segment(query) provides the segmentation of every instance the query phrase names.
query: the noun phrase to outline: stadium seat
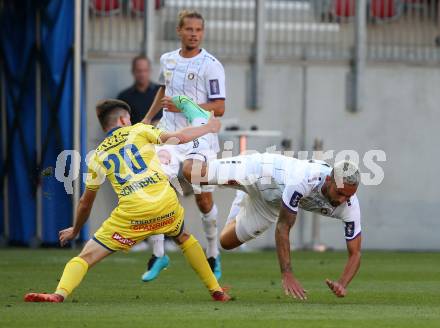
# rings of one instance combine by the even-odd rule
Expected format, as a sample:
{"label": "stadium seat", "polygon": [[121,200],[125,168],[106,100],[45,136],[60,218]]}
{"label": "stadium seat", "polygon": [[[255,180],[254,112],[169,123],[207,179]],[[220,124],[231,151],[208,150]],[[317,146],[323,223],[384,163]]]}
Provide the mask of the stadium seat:
{"label": "stadium seat", "polygon": [[100,15],[107,15],[116,14],[120,12],[121,10],[121,4],[119,0],[91,0],[90,2],[90,6],[94,13]]}
{"label": "stadium seat", "polygon": [[[130,1],[130,5],[131,11],[135,14],[140,15],[144,13],[145,7],[145,1],[143,0],[132,0]],[[157,10],[164,6],[163,0],[155,0],[155,9]]]}
{"label": "stadium seat", "polygon": [[131,11],[135,14],[136,14],[140,15],[144,13],[145,8],[144,3],[145,5],[144,0],[132,0],[130,1],[130,5]]}
{"label": "stadium seat", "polygon": [[350,18],[355,16],[355,11],[356,1],[354,0],[333,0],[332,5],[332,15],[338,18]]}
{"label": "stadium seat", "polygon": [[378,20],[387,20],[394,19],[400,17],[402,10],[402,2],[399,0],[370,0],[370,18]]}

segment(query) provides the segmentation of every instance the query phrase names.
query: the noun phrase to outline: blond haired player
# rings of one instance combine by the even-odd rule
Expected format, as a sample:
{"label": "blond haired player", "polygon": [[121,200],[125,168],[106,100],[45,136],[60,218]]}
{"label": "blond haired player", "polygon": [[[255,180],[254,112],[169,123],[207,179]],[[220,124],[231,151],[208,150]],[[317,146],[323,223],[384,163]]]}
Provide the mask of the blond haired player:
{"label": "blond haired player", "polygon": [[181,206],[174,191],[162,170],[153,145],[173,141],[177,143],[185,143],[208,133],[217,132],[220,127],[219,121],[212,117],[205,126],[190,127],[174,132],[167,132],[142,123],[131,126],[130,117],[130,107],[123,101],[110,99],[99,103],[96,108],[100,123],[107,135],[96,150],[89,163],[89,172],[85,190],[79,202],[74,226],[60,231],[59,236],[62,247],[77,236],[89,216],[100,185],[107,176],[119,198],[118,205],[77,257],[72,258],[66,265],[63,273],[55,292],[51,294],[37,293],[26,294],[24,299],[28,302],[63,302],[80,283],[90,268],[107,256],[119,250],[127,250],[137,243],[154,234],[164,234],[172,237],[181,249],[185,257],[208,289],[215,301],[226,301],[230,298],[221,288],[211,270],[201,247],[197,240],[183,229],[184,221],[184,210]]}
{"label": "blond haired player", "polygon": [[[197,118],[191,122],[181,113],[176,109],[171,97],[184,95],[206,110],[218,117],[223,116],[225,109],[225,73],[221,62],[201,46],[204,35],[204,19],[202,15],[195,11],[184,10],[179,13],[176,31],[181,42],[180,48],[162,55],[160,59],[160,73],[158,81],[161,85],[151,106],[143,122],[149,124],[161,108],[165,108],[163,115],[158,125],[168,131],[174,131],[190,125],[197,126],[207,122],[202,118]],[[217,221],[218,211],[212,196],[214,186],[198,186],[194,189],[196,203],[201,213],[202,225],[207,241],[206,256],[217,279],[221,278],[221,267],[218,243],[218,236]],[[190,158],[206,161],[217,157],[219,150],[218,138],[216,134],[208,134],[189,143],[175,146],[168,146],[160,147],[162,152],[168,151],[172,159],[171,162],[178,163]],[[163,243],[163,236],[157,235],[152,237],[153,243],[153,255],[148,264],[148,271],[143,275],[142,280],[147,282],[156,278],[162,269],[168,266],[169,258],[165,255]],[[169,165],[165,170],[173,175],[177,176],[179,165]]]}

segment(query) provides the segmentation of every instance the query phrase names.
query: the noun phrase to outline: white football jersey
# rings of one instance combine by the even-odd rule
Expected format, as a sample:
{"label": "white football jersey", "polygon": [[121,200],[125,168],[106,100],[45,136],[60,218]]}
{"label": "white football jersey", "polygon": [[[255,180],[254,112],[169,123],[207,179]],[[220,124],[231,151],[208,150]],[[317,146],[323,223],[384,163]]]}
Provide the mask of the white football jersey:
{"label": "white football jersey", "polygon": [[[160,59],[160,68],[159,83],[165,86],[165,95],[172,97],[178,95],[185,95],[189,97],[198,104],[206,103],[211,100],[220,99],[225,99],[225,75],[223,65],[203,48],[198,55],[191,58],[185,58],[180,55],[180,49],[163,54]],[[163,116],[160,122],[160,127],[169,131],[176,131],[189,125],[188,121],[182,113],[178,113],[163,111]]]}
{"label": "white football jersey", "polygon": [[210,170],[216,166],[217,177],[209,178],[223,183],[230,181],[236,181],[240,184],[235,187],[246,192],[258,203],[258,197],[262,199],[266,205],[264,210],[267,217],[273,216],[275,221],[278,214],[280,205],[284,204],[289,210],[296,213],[299,208],[307,211],[316,212],[322,215],[342,220],[345,224],[345,239],[354,239],[361,231],[361,223],[359,202],[355,194],[348,201],[336,207],[332,206],[326,197],[322,194],[321,189],[326,177],[331,173],[332,169],[328,164],[322,161],[310,160],[299,160],[291,157],[275,154],[264,153],[233,157],[217,160],[218,164],[210,164]]}

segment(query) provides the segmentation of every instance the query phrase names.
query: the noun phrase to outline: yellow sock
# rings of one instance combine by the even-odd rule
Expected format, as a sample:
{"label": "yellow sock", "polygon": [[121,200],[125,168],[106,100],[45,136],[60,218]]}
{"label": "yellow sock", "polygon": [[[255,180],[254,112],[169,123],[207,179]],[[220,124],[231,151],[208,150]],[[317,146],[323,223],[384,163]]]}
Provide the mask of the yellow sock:
{"label": "yellow sock", "polygon": [[83,278],[86,274],[88,269],[88,263],[80,257],[74,257],[67,263],[64,270],[56,290],[55,293],[61,295],[65,298],[80,284]]}
{"label": "yellow sock", "polygon": [[191,235],[180,247],[185,257],[199,277],[211,293],[222,290],[217,281],[208,263],[202,248],[197,240],[193,235]]}

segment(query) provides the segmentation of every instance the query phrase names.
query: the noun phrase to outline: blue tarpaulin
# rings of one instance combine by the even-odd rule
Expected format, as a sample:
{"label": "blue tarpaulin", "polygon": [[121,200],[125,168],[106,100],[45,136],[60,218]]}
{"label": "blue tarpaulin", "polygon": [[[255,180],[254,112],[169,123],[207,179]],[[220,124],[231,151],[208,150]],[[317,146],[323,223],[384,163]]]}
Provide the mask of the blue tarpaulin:
{"label": "blue tarpaulin", "polygon": [[28,243],[35,234],[35,168],[36,156],[35,133],[35,79],[31,78],[35,71],[35,4],[28,0],[19,6],[11,1],[6,1],[0,21],[2,61],[5,78],[5,89],[7,121],[7,153],[5,161],[5,169],[8,176],[8,196],[10,212],[10,225],[9,234],[11,242]]}
{"label": "blue tarpaulin", "polygon": [[[58,231],[71,225],[72,221],[72,195],[67,194],[62,183],[56,180],[53,173],[58,155],[62,150],[73,149],[73,55],[74,29],[74,1],[61,1],[57,0],[47,1],[29,0],[25,1],[5,1],[0,17],[1,31],[1,39],[0,43],[3,69],[6,81],[7,137],[8,153],[3,165],[8,177],[9,228],[10,243],[29,245],[36,235],[36,191],[39,184],[42,188],[42,243],[55,244],[58,240]],[[37,64],[41,69],[41,124],[42,162],[37,164],[36,149],[36,68]],[[41,46],[37,50],[36,43],[36,30],[39,36]],[[40,19],[39,29],[36,24],[36,15],[38,11]],[[4,206],[4,195],[2,195],[0,208]]]}
{"label": "blue tarpaulin", "polygon": [[[45,7],[42,12],[41,40],[42,44],[41,48],[42,60],[44,68],[42,98],[42,122],[43,144],[43,159],[42,168],[55,167],[57,155],[65,149],[73,149],[73,54],[74,26],[74,1],[50,1]],[[67,195],[62,184],[56,180],[52,175],[47,178],[42,177],[43,199],[43,238],[44,242],[56,243],[58,239],[58,230],[70,226],[72,209],[71,195]]]}

